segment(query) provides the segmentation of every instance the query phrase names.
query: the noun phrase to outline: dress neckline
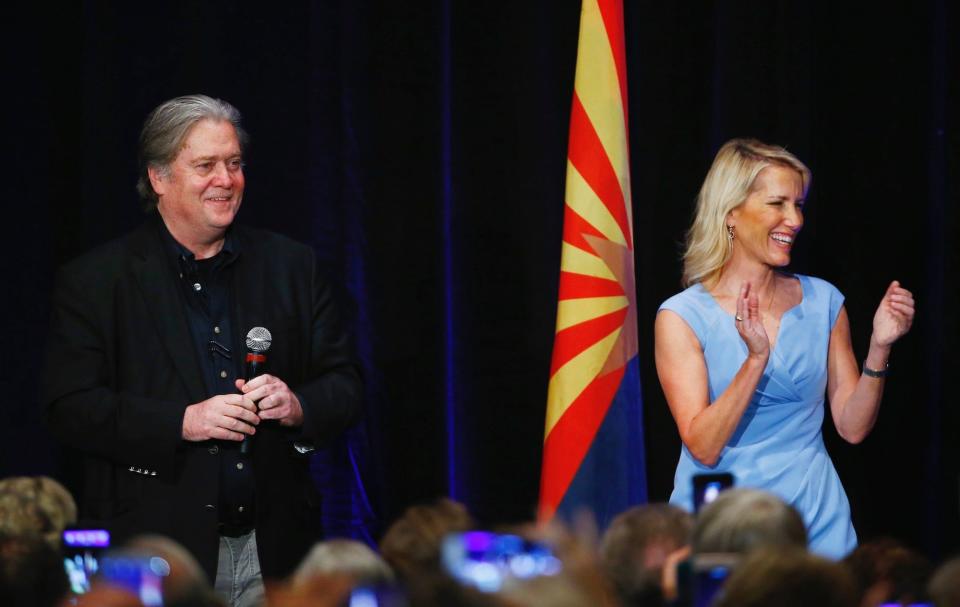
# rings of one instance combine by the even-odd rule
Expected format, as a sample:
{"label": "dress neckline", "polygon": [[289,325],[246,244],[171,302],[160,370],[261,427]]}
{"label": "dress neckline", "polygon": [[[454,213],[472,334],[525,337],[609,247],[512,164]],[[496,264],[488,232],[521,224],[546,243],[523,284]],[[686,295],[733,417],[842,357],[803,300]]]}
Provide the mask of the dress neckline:
{"label": "dress neckline", "polygon": [[[770,348],[771,354],[773,353],[780,342],[780,338],[784,328],[784,320],[795,312],[800,310],[807,300],[807,291],[803,275],[797,274],[784,274],[787,276],[797,279],[801,290],[801,296],[800,301],[783,312],[778,320],[779,325],[776,337]],[[702,283],[697,283],[701,291],[712,303],[720,312],[731,319],[735,318],[735,313],[731,313],[724,309],[709,290],[704,287]]]}

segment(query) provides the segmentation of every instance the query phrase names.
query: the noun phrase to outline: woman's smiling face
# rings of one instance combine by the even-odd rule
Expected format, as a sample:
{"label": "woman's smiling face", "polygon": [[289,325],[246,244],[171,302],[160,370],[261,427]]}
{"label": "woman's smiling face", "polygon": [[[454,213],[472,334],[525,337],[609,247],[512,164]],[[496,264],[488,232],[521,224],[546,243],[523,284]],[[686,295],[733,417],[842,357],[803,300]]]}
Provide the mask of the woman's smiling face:
{"label": "woman's smiling face", "polygon": [[805,196],[801,174],[794,169],[778,165],[772,165],[763,169],[758,175],[746,200],[728,213],[727,225],[734,227],[733,256],[744,256],[748,260],[753,260],[771,267],[782,267],[789,264],[791,250],[796,236],[803,225],[803,208]]}

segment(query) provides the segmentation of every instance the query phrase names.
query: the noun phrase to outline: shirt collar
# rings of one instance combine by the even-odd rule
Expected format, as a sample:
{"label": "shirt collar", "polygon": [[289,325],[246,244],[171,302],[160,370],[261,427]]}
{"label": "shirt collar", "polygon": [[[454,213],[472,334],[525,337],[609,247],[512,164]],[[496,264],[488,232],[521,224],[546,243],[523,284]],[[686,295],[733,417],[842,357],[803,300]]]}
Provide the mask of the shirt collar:
{"label": "shirt collar", "polygon": [[[195,263],[195,255],[175,239],[163,221],[158,211],[156,217],[160,233],[169,256],[179,264],[184,262]],[[234,262],[240,254],[239,240],[235,235],[232,224],[227,229],[223,246],[220,252],[213,257],[219,261],[215,261],[215,267],[224,267]]]}

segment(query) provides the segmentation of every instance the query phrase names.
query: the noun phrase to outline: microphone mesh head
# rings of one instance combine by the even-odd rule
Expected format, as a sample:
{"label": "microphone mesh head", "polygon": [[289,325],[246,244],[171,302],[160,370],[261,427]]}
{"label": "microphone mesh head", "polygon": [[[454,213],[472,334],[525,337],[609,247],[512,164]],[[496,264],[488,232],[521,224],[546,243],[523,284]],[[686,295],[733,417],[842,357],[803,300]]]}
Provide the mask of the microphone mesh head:
{"label": "microphone mesh head", "polygon": [[265,327],[253,327],[248,333],[246,337],[246,345],[249,350],[260,353],[266,352],[270,348],[272,341],[271,333]]}

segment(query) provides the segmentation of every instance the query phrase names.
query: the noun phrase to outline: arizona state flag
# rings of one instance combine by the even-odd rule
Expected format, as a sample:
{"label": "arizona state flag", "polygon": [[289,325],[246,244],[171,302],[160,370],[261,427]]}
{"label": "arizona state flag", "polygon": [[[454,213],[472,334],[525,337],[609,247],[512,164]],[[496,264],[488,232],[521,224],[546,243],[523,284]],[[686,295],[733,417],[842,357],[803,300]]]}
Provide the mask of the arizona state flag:
{"label": "arizona state flag", "polygon": [[647,501],[641,401],[637,354],[637,329],[627,123],[627,91],[622,0],[583,0],[569,140],[558,313],[550,377],[538,519],[545,521],[559,514],[565,518],[580,509],[590,508],[603,529],[613,516],[630,506]]}

